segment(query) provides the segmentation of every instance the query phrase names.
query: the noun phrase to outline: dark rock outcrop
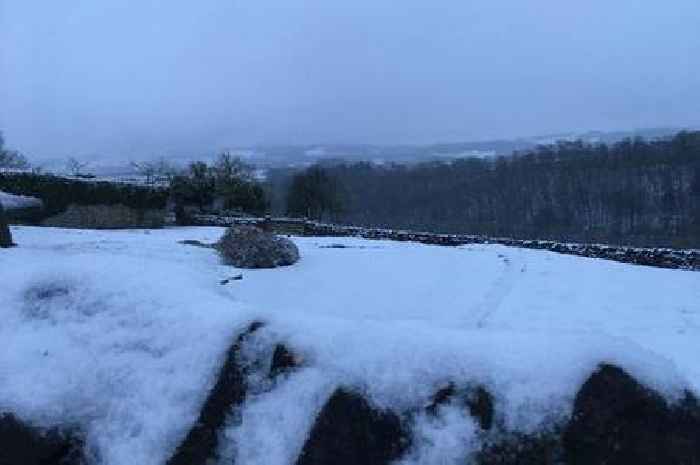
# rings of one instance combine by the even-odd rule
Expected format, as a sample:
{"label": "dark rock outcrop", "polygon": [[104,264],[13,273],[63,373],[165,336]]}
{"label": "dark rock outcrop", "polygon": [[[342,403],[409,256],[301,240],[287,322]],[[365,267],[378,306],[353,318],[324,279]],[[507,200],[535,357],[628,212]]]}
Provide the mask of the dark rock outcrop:
{"label": "dark rock outcrop", "polygon": [[203,405],[197,420],[185,438],[168,461],[167,465],[203,465],[211,461],[215,461],[219,442],[219,435],[229,413],[236,407],[241,405],[245,400],[247,388],[246,379],[246,370],[241,366],[240,352],[245,339],[264,325],[259,322],[254,322],[240,335],[229,349],[214,386],[210,392]]}
{"label": "dark rock outcrop", "polygon": [[84,448],[84,443],[80,435],[73,432],[67,432],[56,429],[43,430],[27,425],[11,414],[0,414],[0,465],[81,465],[85,463]]}
{"label": "dark rock outcrop", "polygon": [[295,244],[289,239],[280,237],[256,227],[243,225],[230,227],[217,244],[217,248],[225,263],[240,268],[272,268],[280,266],[293,265],[299,258],[299,253]]}
{"label": "dark rock outcrop", "polygon": [[569,465],[586,465],[603,463],[607,465],[671,465],[700,464],[700,409],[697,399],[688,392],[680,403],[671,405],[658,393],[642,385],[620,368],[604,364],[583,385],[576,397],[573,415],[564,433],[563,440],[566,453],[566,460]]}
{"label": "dark rock outcrop", "polygon": [[0,248],[6,248],[11,247],[14,245],[11,234],[2,204],[0,204]]}
{"label": "dark rock outcrop", "polygon": [[335,391],[319,414],[309,436],[297,461],[296,465],[386,465],[402,456],[410,444],[410,439],[399,416],[392,412],[375,409],[363,396],[342,388]]}
{"label": "dark rock outcrop", "polygon": [[561,465],[700,465],[700,403],[689,391],[680,402],[671,405],[661,394],[644,386],[619,367],[604,364],[582,385],[576,397],[572,417],[564,424],[551,426],[550,430],[530,435],[505,431],[487,438],[476,458],[479,465]]}

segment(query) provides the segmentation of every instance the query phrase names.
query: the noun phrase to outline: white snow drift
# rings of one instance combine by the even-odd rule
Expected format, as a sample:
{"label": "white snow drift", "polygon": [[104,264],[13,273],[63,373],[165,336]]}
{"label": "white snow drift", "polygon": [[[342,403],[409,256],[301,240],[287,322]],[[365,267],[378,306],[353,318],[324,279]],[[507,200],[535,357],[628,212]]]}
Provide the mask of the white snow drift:
{"label": "white snow drift", "polygon": [[[684,388],[700,391],[700,275],[693,272],[657,269],[499,246],[469,246],[452,248],[352,239],[297,238],[302,260],[287,268],[243,271],[244,279],[222,286],[218,282],[240,271],[221,265],[213,250],[178,244],[183,238],[214,242],[224,231],[218,228],[181,228],[156,231],[105,232],[16,227],[12,232],[20,247],[0,253],[0,409],[44,426],[78,422],[88,429],[89,441],[106,464],[162,464],[193,422],[231,339],[254,318],[270,323],[251,340],[251,355],[270,352],[275,343],[283,341],[303,357],[305,368],[282,380],[272,390],[260,383],[225,433],[224,456],[235,456],[241,464],[292,464],[316,416],[330,392],[341,383],[361,389],[378,405],[401,409],[425,405],[434,391],[450,380],[462,385],[482,384],[495,395],[497,415],[511,427],[523,430],[535,429],[546,417],[567,415],[576,390],[600,361],[617,363],[642,381],[673,397]],[[468,455],[475,428],[470,419],[445,407],[437,419],[417,417],[417,448],[406,458],[405,463],[449,462]]]}

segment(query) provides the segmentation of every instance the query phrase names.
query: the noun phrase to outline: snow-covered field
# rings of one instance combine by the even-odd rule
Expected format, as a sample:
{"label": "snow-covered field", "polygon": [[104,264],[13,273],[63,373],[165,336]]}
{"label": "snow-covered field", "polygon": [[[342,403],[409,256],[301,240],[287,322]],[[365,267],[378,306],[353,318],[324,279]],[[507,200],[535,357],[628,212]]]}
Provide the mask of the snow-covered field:
{"label": "snow-covered field", "polygon": [[[13,227],[13,237],[20,246],[0,253],[0,408],[40,425],[79,424],[88,430],[90,444],[106,464],[160,464],[167,458],[194,420],[231,339],[254,318],[269,323],[254,339],[251,350],[266,353],[280,340],[303,356],[304,368],[270,389],[259,388],[245,405],[239,421],[230,425],[225,434],[224,455],[236,455],[239,464],[292,464],[319,409],[333,389],[341,384],[359,387],[378,405],[401,409],[424,405],[436,389],[448,382],[484,384],[495,396],[497,414],[512,428],[529,431],[547,416],[566,415],[578,387],[601,361],[617,363],[642,381],[673,397],[684,387],[700,393],[700,273],[642,267],[540,251],[484,245],[453,248],[347,238],[295,238],[303,259],[294,266],[271,270],[238,270],[221,265],[214,250],[178,244],[183,238],[214,242],[224,231],[219,228],[177,228],[154,231],[92,231]],[[448,411],[440,425],[426,420],[415,428],[423,439],[406,463],[435,463],[465,454],[475,430],[470,418]],[[221,286],[220,280],[241,272],[244,279]]]}

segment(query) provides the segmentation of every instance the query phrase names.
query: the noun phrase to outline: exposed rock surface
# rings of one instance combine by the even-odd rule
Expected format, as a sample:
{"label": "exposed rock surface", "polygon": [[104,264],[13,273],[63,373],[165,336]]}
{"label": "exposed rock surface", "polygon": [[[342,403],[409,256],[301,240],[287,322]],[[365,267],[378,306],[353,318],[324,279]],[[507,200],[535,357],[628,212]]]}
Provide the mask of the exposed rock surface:
{"label": "exposed rock surface", "polygon": [[30,426],[17,419],[13,414],[0,414],[0,465],[81,465],[85,463],[84,450],[84,444],[79,435],[54,429],[48,430],[41,430]]}
{"label": "exposed rock surface", "polygon": [[264,231],[256,226],[231,226],[218,243],[217,247],[225,263],[241,268],[272,268],[280,266],[293,265],[299,258],[299,253],[295,244],[290,240]]}
{"label": "exposed rock surface", "polygon": [[379,410],[370,405],[368,401],[360,395],[342,388],[335,391],[323,408],[318,416],[310,434],[297,461],[297,465],[386,465],[402,456],[410,444],[409,434],[405,429],[400,417],[393,412]]}
{"label": "exposed rock surface", "polygon": [[504,431],[485,442],[483,449],[477,455],[477,462],[481,465],[561,465],[691,465],[700,464],[700,406],[697,399],[688,392],[679,403],[671,404],[658,393],[642,385],[618,366],[602,365],[581,387],[576,397],[572,417],[563,425],[551,425],[551,430],[529,435]]}
{"label": "exposed rock surface", "polygon": [[[494,441],[487,439],[475,458],[478,465],[564,465],[562,458],[563,454],[559,432],[542,432],[537,434],[529,435],[516,433],[504,434]],[[606,462],[596,462],[588,465],[600,465]]]}
{"label": "exposed rock surface", "polygon": [[253,322],[236,340],[228,351],[223,365],[219,372],[216,383],[207,397],[197,420],[185,438],[168,461],[167,465],[203,465],[217,460],[216,456],[219,443],[219,435],[228,415],[234,407],[241,405],[245,400],[247,388],[245,370],[240,362],[240,351],[247,337],[264,325],[259,322]]}
{"label": "exposed rock surface", "polygon": [[700,464],[700,407],[696,398],[688,392],[682,401],[674,405],[669,404],[661,395],[642,385],[619,367],[604,365],[585,382],[577,395],[573,414],[563,437],[568,465],[584,465],[604,463],[610,465]]}

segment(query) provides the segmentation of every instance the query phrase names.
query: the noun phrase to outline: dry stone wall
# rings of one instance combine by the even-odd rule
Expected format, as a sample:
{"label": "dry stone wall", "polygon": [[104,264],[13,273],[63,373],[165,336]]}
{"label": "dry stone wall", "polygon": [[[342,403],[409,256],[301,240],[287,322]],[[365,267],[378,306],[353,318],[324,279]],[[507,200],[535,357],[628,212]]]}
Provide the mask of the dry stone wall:
{"label": "dry stone wall", "polygon": [[65,211],[43,220],[42,225],[47,226],[69,228],[102,229],[145,228],[159,228],[163,226],[165,221],[165,210],[152,209],[148,210],[139,210],[119,204],[115,205],[81,205],[71,204]]}
{"label": "dry stone wall", "polygon": [[278,234],[289,234],[303,236],[348,237],[357,237],[380,240],[405,241],[444,246],[456,246],[470,244],[493,244],[532,249],[547,250],[558,253],[584,257],[606,259],[626,263],[673,269],[700,270],[700,250],[694,249],[644,248],[598,244],[573,243],[544,240],[524,240],[509,238],[496,238],[479,235],[457,234],[444,234],[326,224],[301,219],[285,218],[255,218],[223,217],[212,215],[195,215],[194,220],[195,225],[210,226],[229,226],[239,224],[254,225]]}

